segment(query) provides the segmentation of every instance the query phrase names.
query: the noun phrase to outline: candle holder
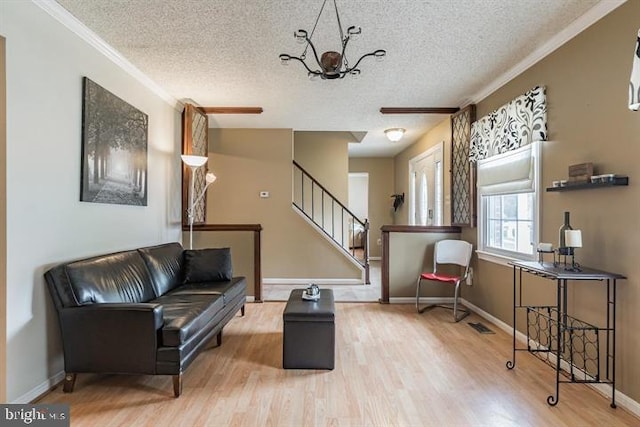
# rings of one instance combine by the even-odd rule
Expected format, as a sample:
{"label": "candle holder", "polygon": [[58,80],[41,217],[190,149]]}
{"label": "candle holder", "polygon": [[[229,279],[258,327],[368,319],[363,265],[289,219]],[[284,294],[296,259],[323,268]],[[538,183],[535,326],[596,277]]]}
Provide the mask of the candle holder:
{"label": "candle holder", "polygon": [[556,264],[555,255],[556,251],[552,249],[550,250],[537,249],[538,257],[538,261],[541,265],[544,264],[544,254],[553,254],[553,261],[554,267]]}
{"label": "candle holder", "polygon": [[580,266],[575,261],[575,248],[579,248],[582,247],[582,241],[581,230],[565,230],[565,239],[566,245],[569,250],[567,255],[571,256],[571,265],[566,267],[566,255],[565,258],[565,270],[574,272],[581,271]]}
{"label": "candle holder", "polygon": [[544,263],[544,254],[549,253],[550,253],[554,254],[554,258],[553,262],[555,267],[555,252],[551,243],[539,243],[537,249],[538,257],[538,261],[542,266]]}

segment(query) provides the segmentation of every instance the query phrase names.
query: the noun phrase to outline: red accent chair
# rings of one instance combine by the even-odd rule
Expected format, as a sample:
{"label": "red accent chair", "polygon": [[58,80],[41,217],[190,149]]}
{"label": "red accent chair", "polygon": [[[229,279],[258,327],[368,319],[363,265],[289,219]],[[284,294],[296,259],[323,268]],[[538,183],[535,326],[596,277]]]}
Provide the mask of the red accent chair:
{"label": "red accent chair", "polygon": [[[469,275],[470,269],[470,262],[472,254],[472,244],[465,241],[457,240],[442,240],[435,243],[434,256],[434,268],[433,272],[424,272],[419,275],[416,288],[416,308],[419,314],[426,310],[437,306],[453,310],[454,320],[456,323],[471,313],[469,310],[463,307],[459,307],[460,287],[460,283],[466,280]],[[455,286],[453,305],[446,305],[434,304],[420,307],[420,295],[421,285],[423,280],[450,284]],[[465,269],[462,275],[454,275],[441,273],[442,265],[455,264]]]}

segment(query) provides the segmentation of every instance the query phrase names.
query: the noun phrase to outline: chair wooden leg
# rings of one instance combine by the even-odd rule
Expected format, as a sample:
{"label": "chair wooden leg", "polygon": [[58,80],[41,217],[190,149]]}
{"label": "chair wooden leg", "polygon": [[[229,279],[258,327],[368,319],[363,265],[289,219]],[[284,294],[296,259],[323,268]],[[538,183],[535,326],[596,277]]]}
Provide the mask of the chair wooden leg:
{"label": "chair wooden leg", "polygon": [[74,387],[77,373],[66,373],[65,376],[63,384],[63,392],[65,393],[69,393],[73,392]]}
{"label": "chair wooden leg", "polygon": [[244,317],[245,315],[245,305],[242,305],[241,310],[241,316]]}
{"label": "chair wooden leg", "polygon": [[177,398],[181,395],[182,389],[182,373],[177,375],[173,375],[172,380],[173,378],[173,385],[174,397]]}
{"label": "chair wooden leg", "polygon": [[220,330],[220,331],[217,335],[217,346],[221,346],[222,342],[222,330]]}

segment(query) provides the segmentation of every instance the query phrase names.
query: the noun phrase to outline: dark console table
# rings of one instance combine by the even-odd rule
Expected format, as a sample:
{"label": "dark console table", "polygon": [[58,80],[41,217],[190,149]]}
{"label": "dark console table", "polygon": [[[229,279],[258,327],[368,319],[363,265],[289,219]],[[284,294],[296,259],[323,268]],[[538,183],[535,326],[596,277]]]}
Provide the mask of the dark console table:
{"label": "dark console table", "polygon": [[[556,371],[556,384],[555,395],[547,396],[547,404],[554,406],[559,402],[559,383],[597,383],[612,384],[611,407],[615,408],[615,355],[616,351],[615,328],[616,298],[616,280],[625,279],[623,275],[582,267],[572,270],[569,265],[546,262],[525,262],[515,261],[509,263],[513,268],[513,348],[512,359],[506,362],[507,369],[515,368],[517,351],[527,351],[553,366]],[[581,281],[598,281],[606,285],[606,326],[596,326],[573,317],[567,311],[567,291],[569,281],[575,282],[575,287]],[[555,304],[544,306],[524,305],[522,299],[523,273],[557,281],[557,292]],[[527,348],[516,348],[516,314],[519,309],[527,311]],[[604,340],[604,350],[600,347]],[[561,380],[561,374],[566,378]]]}

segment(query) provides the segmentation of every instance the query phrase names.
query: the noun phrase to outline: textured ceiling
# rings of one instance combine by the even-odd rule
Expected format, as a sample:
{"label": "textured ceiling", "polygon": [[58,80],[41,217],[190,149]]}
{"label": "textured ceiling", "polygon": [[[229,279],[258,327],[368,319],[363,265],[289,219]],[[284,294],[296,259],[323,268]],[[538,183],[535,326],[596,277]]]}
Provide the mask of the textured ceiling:
{"label": "textured ceiling", "polygon": [[[116,1],[94,0],[57,0],[61,5],[176,99],[189,100],[203,106],[259,106],[265,108],[262,115],[211,115],[211,127],[285,128],[307,130],[368,132],[360,144],[350,144],[351,155],[395,155],[447,116],[439,115],[381,115],[380,107],[453,107],[461,105],[527,56],[596,4],[594,0],[337,0],[343,28],[353,25],[362,27],[362,37],[350,42],[347,53],[352,63],[361,55],[377,49],[385,49],[388,57],[380,63],[368,57],[360,66],[362,76],[356,80],[310,81],[300,63],[281,66],[277,55],[284,53],[298,56],[305,46],[295,43],[293,32],[298,29],[311,30],[321,6],[322,0],[138,0]],[[332,0],[328,1],[313,39],[319,51],[339,50],[339,38]],[[400,143],[389,143],[382,132],[388,127],[404,127],[408,132]]]}

